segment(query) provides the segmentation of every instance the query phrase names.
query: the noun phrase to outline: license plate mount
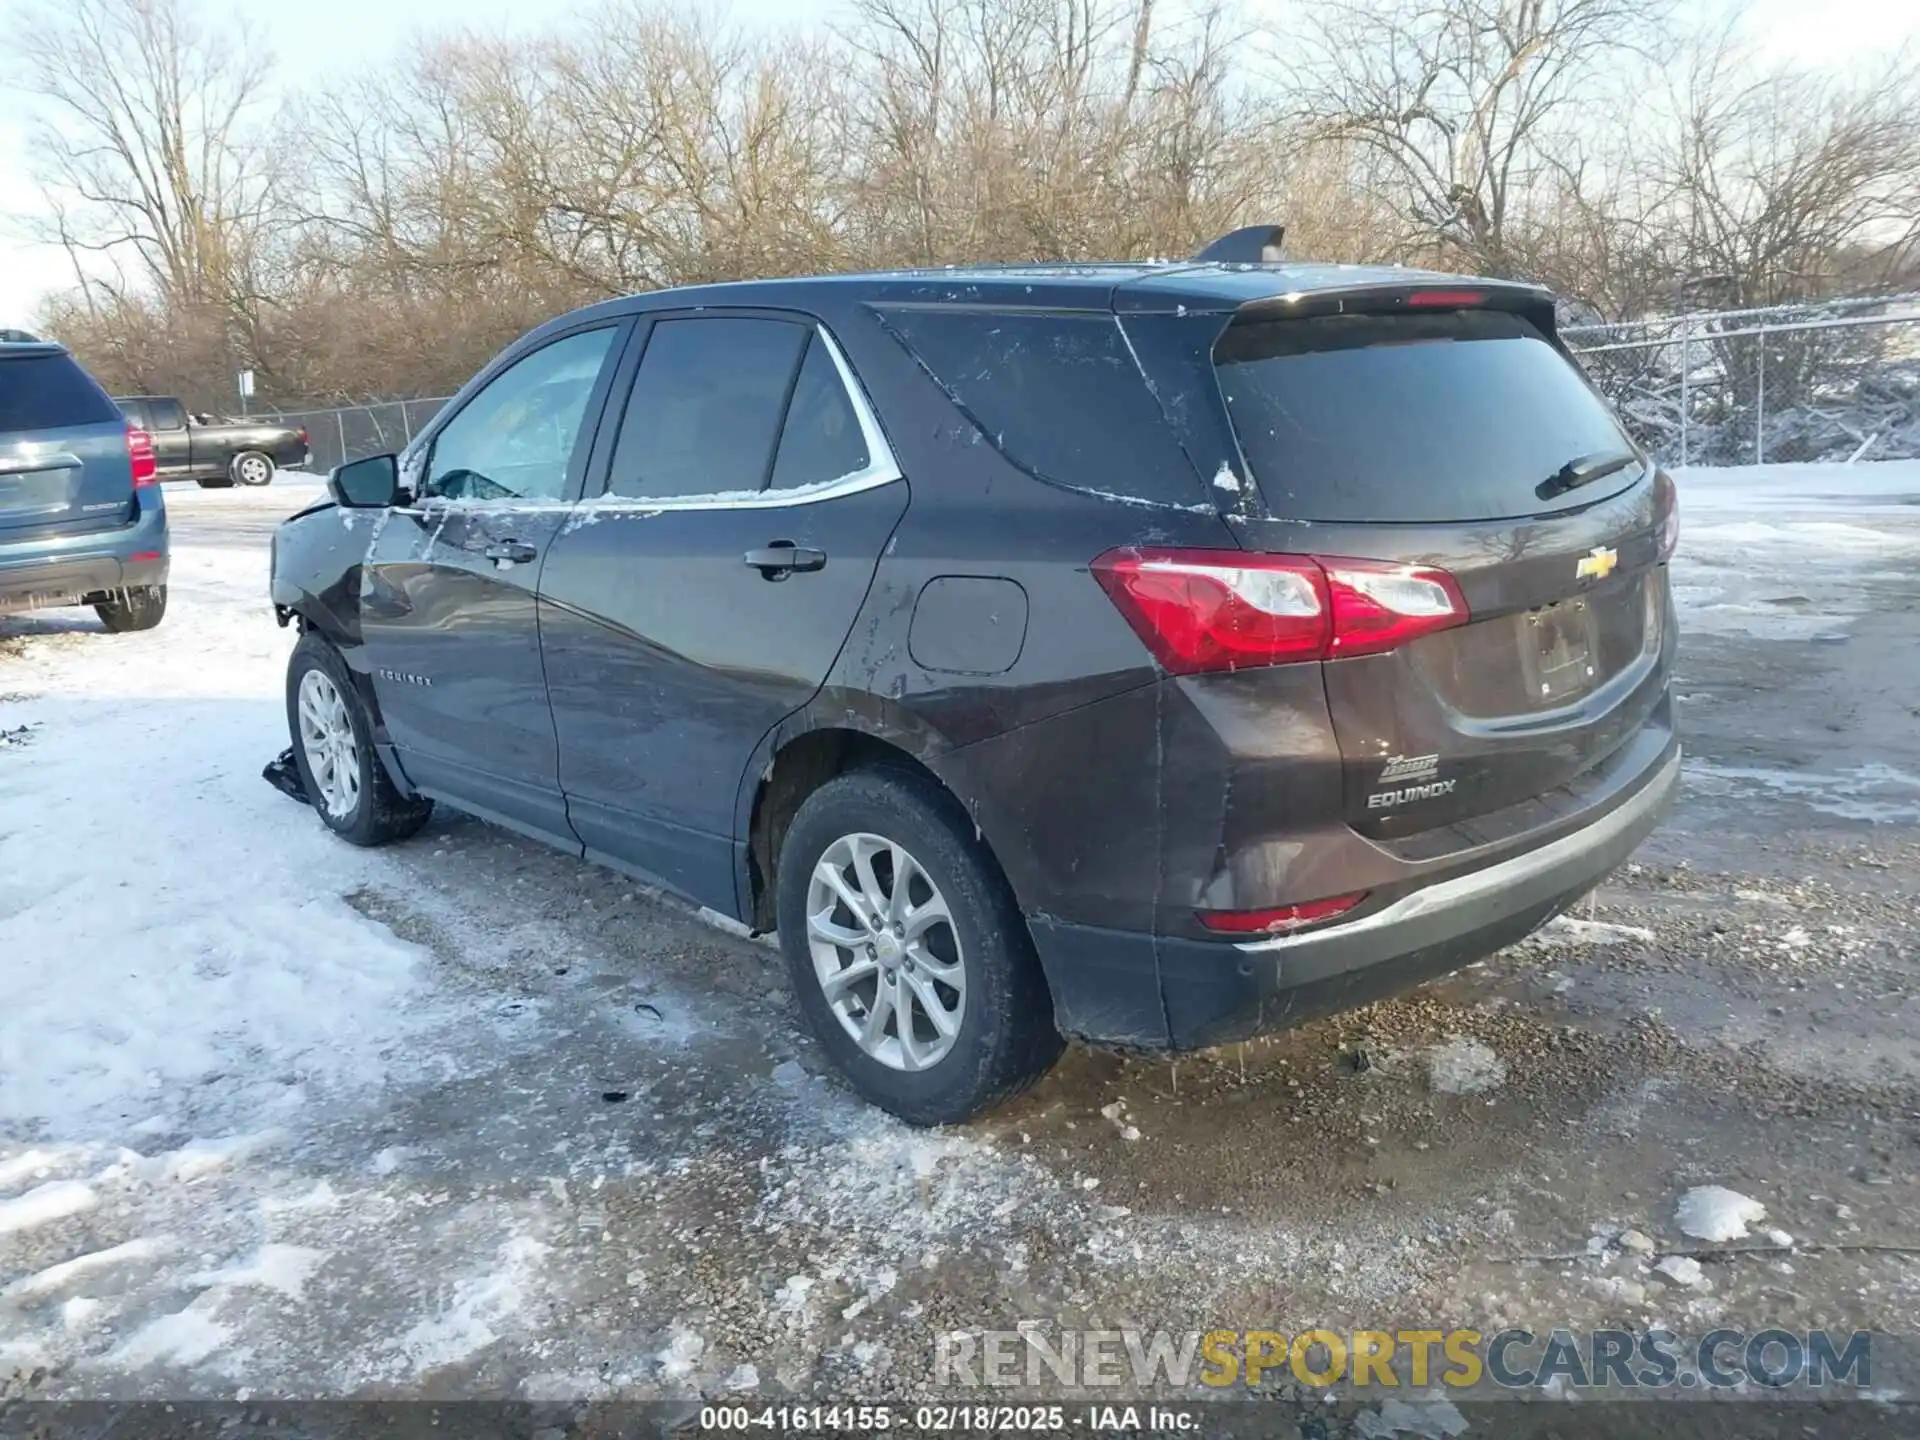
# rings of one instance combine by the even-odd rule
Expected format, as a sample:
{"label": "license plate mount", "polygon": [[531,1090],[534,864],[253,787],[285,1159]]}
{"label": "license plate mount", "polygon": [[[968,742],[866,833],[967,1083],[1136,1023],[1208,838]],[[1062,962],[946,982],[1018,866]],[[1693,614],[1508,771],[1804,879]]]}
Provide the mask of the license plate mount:
{"label": "license plate mount", "polygon": [[1541,705],[1560,704],[1585,692],[1596,678],[1594,612],[1584,597],[1556,603],[1517,617],[1522,668],[1530,695]]}

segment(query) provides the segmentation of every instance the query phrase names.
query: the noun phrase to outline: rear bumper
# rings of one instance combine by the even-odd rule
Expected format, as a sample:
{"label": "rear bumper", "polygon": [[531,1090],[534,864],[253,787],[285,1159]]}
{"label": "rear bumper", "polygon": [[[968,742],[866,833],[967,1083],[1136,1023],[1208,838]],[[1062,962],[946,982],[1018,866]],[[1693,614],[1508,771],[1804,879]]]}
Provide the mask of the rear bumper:
{"label": "rear bumper", "polygon": [[139,588],[166,584],[169,572],[169,548],[164,504],[157,485],[134,492],[140,509],[134,522],[114,530],[0,543],[0,614],[83,603],[90,597],[123,588]]}
{"label": "rear bumper", "polygon": [[1657,826],[1678,787],[1682,757],[1676,741],[1642,774],[1641,782],[1581,826],[1517,854],[1435,881],[1359,918],[1303,934],[1229,943],[1116,931],[1034,917],[1031,929],[1054,991],[1057,1019],[1064,1032],[1099,1042],[1186,1049],[1229,1043],[1376,1000],[1464,966],[1522,938],[1596,885]]}

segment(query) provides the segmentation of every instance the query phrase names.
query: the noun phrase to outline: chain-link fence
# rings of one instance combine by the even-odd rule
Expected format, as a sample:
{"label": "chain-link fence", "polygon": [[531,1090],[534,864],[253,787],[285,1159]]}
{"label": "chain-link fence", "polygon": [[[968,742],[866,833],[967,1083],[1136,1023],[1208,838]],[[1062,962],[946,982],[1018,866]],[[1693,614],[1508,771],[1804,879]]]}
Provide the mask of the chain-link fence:
{"label": "chain-link fence", "polygon": [[417,431],[431,421],[449,396],[378,402],[355,406],[320,409],[258,411],[255,417],[307,429],[311,454],[307,468],[321,474],[346,461],[403,449]]}
{"label": "chain-link fence", "polygon": [[1803,305],[1686,314],[1606,325],[1566,327],[1563,336],[1641,442],[1666,464],[1725,464],[1920,457],[1920,294],[1850,298]]}

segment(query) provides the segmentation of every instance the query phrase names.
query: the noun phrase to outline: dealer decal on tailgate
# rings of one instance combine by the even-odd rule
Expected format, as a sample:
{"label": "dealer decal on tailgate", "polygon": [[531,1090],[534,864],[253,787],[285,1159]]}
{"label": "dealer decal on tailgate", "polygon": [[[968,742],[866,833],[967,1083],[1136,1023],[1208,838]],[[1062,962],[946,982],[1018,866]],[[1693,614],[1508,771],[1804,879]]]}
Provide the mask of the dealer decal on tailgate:
{"label": "dealer decal on tailgate", "polygon": [[1439,758],[1437,754],[1409,757],[1391,756],[1375,784],[1384,785],[1394,782],[1423,782],[1400,784],[1396,789],[1376,791],[1368,797],[1367,809],[1391,808],[1407,802],[1436,798],[1448,794],[1455,788],[1457,780],[1438,780]]}

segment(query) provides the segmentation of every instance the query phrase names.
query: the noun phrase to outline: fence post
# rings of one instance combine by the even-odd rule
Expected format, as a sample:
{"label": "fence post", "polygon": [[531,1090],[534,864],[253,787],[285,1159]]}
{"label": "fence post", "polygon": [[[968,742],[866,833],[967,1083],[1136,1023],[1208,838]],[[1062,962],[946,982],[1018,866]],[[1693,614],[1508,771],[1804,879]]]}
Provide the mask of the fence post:
{"label": "fence post", "polygon": [[344,409],[335,409],[337,431],[339,440],[339,463],[343,464],[347,462],[344,426]]}
{"label": "fence post", "polygon": [[1682,347],[1680,389],[1680,466],[1685,467],[1688,463],[1689,443],[1690,381],[1690,342],[1691,316],[1682,319],[1681,343]]}
{"label": "fence post", "polygon": [[1758,365],[1756,419],[1756,465],[1764,464],[1765,369],[1765,333],[1763,329],[1758,336]]}
{"label": "fence post", "polygon": [[409,408],[408,402],[403,400],[400,404],[400,408],[403,425],[403,449],[411,442],[411,432]]}

